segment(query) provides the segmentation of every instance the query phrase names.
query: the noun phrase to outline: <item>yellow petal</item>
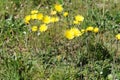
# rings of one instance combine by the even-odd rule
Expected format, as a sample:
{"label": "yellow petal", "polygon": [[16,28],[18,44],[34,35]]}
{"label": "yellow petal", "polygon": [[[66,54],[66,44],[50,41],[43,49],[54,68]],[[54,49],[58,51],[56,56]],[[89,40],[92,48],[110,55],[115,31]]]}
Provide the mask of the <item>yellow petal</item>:
{"label": "yellow petal", "polygon": [[33,32],[37,31],[38,27],[37,29],[37,26],[33,26],[32,29]]}
{"label": "yellow petal", "polygon": [[55,10],[58,12],[62,12],[63,10],[63,9],[62,5],[58,4],[55,5]]}
{"label": "yellow petal", "polygon": [[39,29],[41,33],[42,32],[45,32],[48,28],[48,27],[46,24],[42,24]]}

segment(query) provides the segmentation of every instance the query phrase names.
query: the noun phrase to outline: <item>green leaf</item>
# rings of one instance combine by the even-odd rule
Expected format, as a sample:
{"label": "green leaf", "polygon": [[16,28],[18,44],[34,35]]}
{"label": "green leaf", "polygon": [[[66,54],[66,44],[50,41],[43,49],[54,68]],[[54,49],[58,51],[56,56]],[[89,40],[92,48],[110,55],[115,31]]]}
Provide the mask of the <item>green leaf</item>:
{"label": "green leaf", "polygon": [[57,1],[61,4],[63,4],[63,0],[59,0]]}

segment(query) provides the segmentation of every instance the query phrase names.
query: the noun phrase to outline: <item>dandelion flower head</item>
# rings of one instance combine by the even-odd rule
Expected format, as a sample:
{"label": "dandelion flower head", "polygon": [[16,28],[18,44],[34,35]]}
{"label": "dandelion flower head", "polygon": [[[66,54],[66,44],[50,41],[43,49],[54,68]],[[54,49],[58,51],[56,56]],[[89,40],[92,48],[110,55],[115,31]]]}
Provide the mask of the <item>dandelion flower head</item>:
{"label": "dandelion flower head", "polygon": [[55,11],[51,11],[50,15],[51,14],[52,15],[56,15],[57,12]]}
{"label": "dandelion flower head", "polygon": [[96,26],[93,30],[94,33],[98,33],[99,32],[99,28],[97,27]]}
{"label": "dandelion flower head", "polygon": [[32,14],[31,17],[31,19],[34,19],[32,20],[37,19],[37,14]]}
{"label": "dandelion flower head", "polygon": [[46,25],[47,24],[51,22],[51,20],[50,16],[45,15],[47,16],[43,17],[43,21]]}
{"label": "dandelion flower head", "polygon": [[68,16],[68,12],[64,12],[63,15],[64,17]]}
{"label": "dandelion flower head", "polygon": [[38,13],[37,16],[37,17],[38,20],[42,20],[43,18],[43,14],[42,13]]}
{"label": "dandelion flower head", "polygon": [[38,10],[33,10],[32,9],[31,14],[37,14],[38,12]]}
{"label": "dandelion flower head", "polygon": [[94,28],[91,26],[87,27],[86,30],[87,32],[92,31],[93,31]]}
{"label": "dandelion flower head", "polygon": [[120,40],[120,33],[116,35],[116,39],[119,40]]}
{"label": "dandelion flower head", "polygon": [[70,30],[73,32],[75,37],[78,37],[82,35],[82,34],[78,28],[71,28]]}
{"label": "dandelion flower head", "polygon": [[36,27],[38,26],[33,26],[32,29],[33,32],[36,32],[38,28]]}
{"label": "dandelion flower head", "polygon": [[54,7],[57,12],[62,12],[63,10],[63,9],[62,5],[58,4],[54,4],[56,5]]}
{"label": "dandelion flower head", "polygon": [[74,32],[71,30],[66,30],[64,35],[65,35],[66,38],[70,40],[74,38]]}
{"label": "dandelion flower head", "polygon": [[85,18],[81,15],[77,15],[76,17],[75,15],[75,20],[78,21],[82,22],[84,19]]}
{"label": "dandelion flower head", "polygon": [[75,20],[72,22],[75,24],[80,24],[80,22]]}
{"label": "dandelion flower head", "polygon": [[48,28],[48,27],[46,24],[42,24],[39,29],[41,33],[42,32],[45,32]]}
{"label": "dandelion flower head", "polygon": [[29,16],[28,14],[26,17],[25,15],[25,23],[29,23],[29,22],[31,18],[30,14]]}

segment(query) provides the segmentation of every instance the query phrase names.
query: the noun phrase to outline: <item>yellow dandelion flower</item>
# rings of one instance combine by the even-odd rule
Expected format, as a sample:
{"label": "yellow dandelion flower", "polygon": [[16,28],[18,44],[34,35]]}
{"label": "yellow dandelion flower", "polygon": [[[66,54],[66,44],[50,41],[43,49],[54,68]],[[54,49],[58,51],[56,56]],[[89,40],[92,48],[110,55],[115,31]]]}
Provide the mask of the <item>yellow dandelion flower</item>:
{"label": "yellow dandelion flower", "polygon": [[31,17],[31,19],[37,19],[37,14],[32,14]]}
{"label": "yellow dandelion flower", "polygon": [[81,32],[84,33],[86,31],[83,29],[81,29]]}
{"label": "yellow dandelion flower", "polygon": [[116,35],[116,39],[119,40],[120,40],[120,33]]}
{"label": "yellow dandelion flower", "polygon": [[68,16],[68,12],[64,12],[63,15],[64,17]]}
{"label": "yellow dandelion flower", "polygon": [[70,40],[74,38],[74,32],[71,30],[66,30],[64,35],[65,35],[66,38]]}
{"label": "yellow dandelion flower", "polygon": [[26,17],[25,15],[25,23],[29,23],[29,22],[31,18],[30,14],[29,16],[28,14]]}
{"label": "yellow dandelion flower", "polygon": [[36,32],[38,28],[36,27],[38,26],[33,26],[32,29],[33,32]]}
{"label": "yellow dandelion flower", "polygon": [[77,15],[76,17],[75,15],[75,20],[78,21],[82,22],[84,19],[85,18],[81,15]]}
{"label": "yellow dandelion flower", "polygon": [[55,17],[51,17],[51,22],[55,23],[53,22],[55,22]]}
{"label": "yellow dandelion flower", "polygon": [[45,24],[42,24],[39,28],[40,32],[45,32],[48,28],[49,27]]}
{"label": "yellow dandelion flower", "polygon": [[58,22],[59,21],[59,17],[55,17],[55,22]]}
{"label": "yellow dandelion flower", "polygon": [[98,33],[99,32],[99,28],[95,27],[93,30],[94,33]]}
{"label": "yellow dandelion flower", "polygon": [[87,33],[89,31],[93,31],[94,28],[91,26],[90,26],[86,28]]}
{"label": "yellow dandelion flower", "polygon": [[43,21],[46,25],[47,24],[51,22],[51,20],[50,16],[47,16],[43,17]]}
{"label": "yellow dandelion flower", "polygon": [[84,34],[85,32],[85,30],[83,29],[81,29],[81,33]]}
{"label": "yellow dandelion flower", "polygon": [[73,24],[80,24],[80,22],[75,20],[74,19]]}
{"label": "yellow dandelion flower", "polygon": [[28,14],[26,17],[25,15],[25,20],[29,21],[31,18],[30,14],[29,16]]}
{"label": "yellow dandelion flower", "polygon": [[51,14],[52,15],[56,15],[57,12],[55,11],[51,11],[50,15]]}
{"label": "yellow dandelion flower", "polygon": [[54,7],[57,12],[62,12],[63,10],[63,9],[62,5],[58,4],[54,4],[56,5]]}
{"label": "yellow dandelion flower", "polygon": [[77,37],[81,36],[82,34],[78,28],[73,28],[69,29],[73,32],[74,32],[74,36]]}
{"label": "yellow dandelion flower", "polygon": [[59,20],[59,18],[57,17],[51,17],[51,21],[52,23],[60,21]]}
{"label": "yellow dandelion flower", "polygon": [[31,14],[37,14],[38,12],[38,10],[33,10],[32,9]]}
{"label": "yellow dandelion flower", "polygon": [[43,14],[42,13],[38,13],[37,16],[37,17],[38,20],[42,20],[43,18]]}

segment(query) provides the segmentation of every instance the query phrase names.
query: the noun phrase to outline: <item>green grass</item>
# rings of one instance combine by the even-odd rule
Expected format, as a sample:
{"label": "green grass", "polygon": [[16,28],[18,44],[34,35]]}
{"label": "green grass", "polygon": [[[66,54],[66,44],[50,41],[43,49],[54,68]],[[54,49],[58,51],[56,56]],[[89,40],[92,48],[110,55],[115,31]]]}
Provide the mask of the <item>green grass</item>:
{"label": "green grass", "polygon": [[[111,80],[120,79],[120,69],[119,65],[120,61],[120,41],[115,40],[115,35],[120,32],[120,0],[34,0],[0,0],[0,10],[1,8],[0,15],[1,19],[0,20],[0,80]],[[24,24],[24,17],[29,14],[31,10],[37,10],[45,14],[50,14],[50,9],[53,8],[55,3],[59,3],[63,5],[64,10],[69,12],[68,18],[64,18],[60,13],[59,15],[62,20],[54,24],[49,24],[49,28],[46,32],[42,33],[38,36],[36,32],[31,32],[29,27],[32,26]],[[99,27],[100,31],[96,34],[92,33],[87,33],[79,37],[72,40],[67,40],[63,34],[65,30],[71,27],[72,25],[80,29],[84,29],[90,26],[95,26]],[[81,24],[76,26],[71,24],[74,18],[78,14],[83,15],[85,19]],[[37,24],[36,22],[31,24]],[[109,76],[112,75],[112,78]]]}

